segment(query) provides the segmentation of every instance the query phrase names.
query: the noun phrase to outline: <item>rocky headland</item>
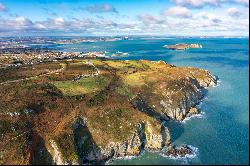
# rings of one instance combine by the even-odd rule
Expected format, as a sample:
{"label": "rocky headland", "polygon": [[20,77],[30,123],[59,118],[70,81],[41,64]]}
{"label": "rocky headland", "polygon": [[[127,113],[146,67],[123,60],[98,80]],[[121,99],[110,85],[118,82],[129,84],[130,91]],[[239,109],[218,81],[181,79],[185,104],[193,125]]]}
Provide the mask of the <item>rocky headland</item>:
{"label": "rocky headland", "polygon": [[[218,79],[206,70],[189,67],[177,67],[162,61],[152,61],[142,60],[138,61],[102,60],[75,60],[70,62],[64,61],[57,63],[49,63],[44,66],[36,65],[32,66],[33,71],[40,70],[36,73],[43,73],[43,70],[57,70],[61,66],[65,66],[62,70],[37,77],[28,72],[27,66],[19,67],[18,72],[13,69],[5,69],[3,74],[14,75],[17,80],[8,83],[8,78],[1,77],[1,82],[6,82],[0,88],[0,111],[0,135],[1,139],[0,164],[104,164],[118,158],[140,155],[144,150],[158,152],[166,156],[181,157],[194,153],[193,149],[186,145],[176,146],[172,144],[170,130],[164,122],[169,121],[181,121],[190,116],[200,112],[196,107],[204,97],[208,87],[216,85]],[[26,75],[35,79],[19,79]],[[80,75],[79,79],[73,80]],[[88,77],[81,76],[88,75]]]}

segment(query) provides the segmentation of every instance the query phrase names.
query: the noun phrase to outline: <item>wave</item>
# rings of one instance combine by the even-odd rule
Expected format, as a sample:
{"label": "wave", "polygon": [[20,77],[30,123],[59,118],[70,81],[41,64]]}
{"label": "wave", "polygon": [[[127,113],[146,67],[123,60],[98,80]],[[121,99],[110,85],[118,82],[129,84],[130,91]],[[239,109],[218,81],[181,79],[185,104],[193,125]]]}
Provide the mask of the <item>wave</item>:
{"label": "wave", "polygon": [[[191,116],[187,117],[182,121],[181,122],[181,123],[185,123],[190,120],[194,118],[205,118],[205,112],[201,112],[198,114],[192,114]],[[198,105],[197,107],[199,107]]]}
{"label": "wave", "polygon": [[114,159],[125,160],[129,160],[140,157],[138,156],[127,156],[123,157],[117,157]]}
{"label": "wave", "polygon": [[117,57],[128,56],[130,54],[127,52],[122,52],[118,51],[110,55],[113,57]]}
{"label": "wave", "polygon": [[218,80],[216,85],[212,86],[213,87],[219,87],[221,85],[222,81],[220,80]]}
{"label": "wave", "polygon": [[137,158],[137,159],[142,157],[144,155],[145,151],[143,148],[142,150],[138,156],[128,156],[120,157],[116,157],[115,160],[117,159],[119,160],[123,159],[121,160],[130,160],[136,158]]}
{"label": "wave", "polygon": [[[206,116],[205,117],[205,112],[201,111],[201,112],[197,114],[193,114],[187,117],[182,121],[181,122],[181,123],[185,123],[190,120],[194,118],[205,118]],[[198,109],[201,109],[204,99],[205,100],[209,98],[206,96],[204,96],[202,100],[201,98],[201,102],[200,100],[199,104],[196,105],[197,110]]]}

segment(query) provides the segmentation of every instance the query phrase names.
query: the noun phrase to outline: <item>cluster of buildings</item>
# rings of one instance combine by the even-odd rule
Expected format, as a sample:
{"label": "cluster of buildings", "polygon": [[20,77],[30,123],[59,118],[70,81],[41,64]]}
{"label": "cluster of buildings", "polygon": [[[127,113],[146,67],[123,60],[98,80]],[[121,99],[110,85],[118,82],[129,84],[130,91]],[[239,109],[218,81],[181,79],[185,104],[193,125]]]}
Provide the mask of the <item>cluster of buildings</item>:
{"label": "cluster of buildings", "polygon": [[15,48],[27,48],[28,46],[19,41],[7,40],[0,40],[0,49],[4,49]]}
{"label": "cluster of buildings", "polygon": [[81,58],[85,59],[104,58],[108,58],[108,56],[106,56],[106,52],[86,52],[88,53],[80,52],[67,52],[53,51],[41,49],[23,48],[16,49],[12,48],[13,49],[0,49],[0,66],[17,66],[25,64],[34,64],[48,62],[64,60],[81,59]]}
{"label": "cluster of buildings", "polygon": [[109,56],[107,56],[107,52],[68,52],[52,51],[42,47],[33,47],[32,45],[55,44],[69,44],[85,42],[111,41],[125,40],[129,40],[129,37],[121,37],[115,36],[113,37],[0,37],[0,67],[7,66],[16,66],[24,64],[31,64],[48,62],[61,60],[66,59],[70,60],[80,58],[109,58]]}
{"label": "cluster of buildings", "polygon": [[48,37],[0,37],[0,49],[18,48],[28,48],[30,44],[44,44],[53,43],[54,41],[59,39],[52,39]]}
{"label": "cluster of buildings", "polygon": [[62,39],[54,42],[52,43],[59,44],[72,44],[86,42],[98,42],[102,41],[106,42],[111,41],[128,40],[128,37],[90,37],[92,38],[88,37],[90,38],[82,38],[66,39]]}

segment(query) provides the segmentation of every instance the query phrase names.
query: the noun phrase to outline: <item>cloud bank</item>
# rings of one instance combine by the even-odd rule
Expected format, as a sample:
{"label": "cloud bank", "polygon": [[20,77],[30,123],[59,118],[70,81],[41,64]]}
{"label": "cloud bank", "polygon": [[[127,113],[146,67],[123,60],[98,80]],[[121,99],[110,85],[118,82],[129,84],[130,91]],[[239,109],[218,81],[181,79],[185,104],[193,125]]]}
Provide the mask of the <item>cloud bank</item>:
{"label": "cloud bank", "polygon": [[[242,0],[171,0],[175,5],[171,5],[162,9],[153,14],[149,11],[145,10],[145,13],[137,13],[133,16],[125,17],[123,13],[119,14],[118,10],[113,5],[107,4],[97,4],[80,8],[79,7],[77,13],[85,13],[79,17],[65,17],[56,12],[50,7],[41,7],[41,9],[49,17],[42,19],[36,20],[26,16],[22,16],[17,14],[13,14],[8,17],[0,17],[0,36],[4,36],[13,34],[22,35],[34,35],[38,34],[45,35],[66,35],[70,34],[87,35],[179,35],[183,36],[188,35],[211,36],[215,35],[219,36],[224,35],[238,35],[249,36],[249,19],[248,8],[249,2]],[[230,6],[227,8],[211,10],[203,10],[203,6],[214,6],[218,7],[226,1],[242,5],[242,7],[238,7]],[[0,3],[0,11],[5,11],[7,7]],[[111,14],[114,17],[110,17]]]}

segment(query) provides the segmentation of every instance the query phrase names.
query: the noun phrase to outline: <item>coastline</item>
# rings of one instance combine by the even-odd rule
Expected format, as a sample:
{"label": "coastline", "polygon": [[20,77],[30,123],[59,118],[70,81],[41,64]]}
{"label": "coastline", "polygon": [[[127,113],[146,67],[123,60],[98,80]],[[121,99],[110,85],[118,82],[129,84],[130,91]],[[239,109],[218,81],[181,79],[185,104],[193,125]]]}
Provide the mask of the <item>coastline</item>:
{"label": "coastline", "polygon": [[[170,121],[175,120],[180,122],[194,115],[198,116],[197,106],[204,98],[206,94],[205,87],[211,87],[217,83],[217,78],[206,70],[188,67],[184,68],[174,66],[162,61],[149,61],[145,60],[133,61],[109,60],[99,60],[94,59],[74,62],[71,64],[82,65],[88,68],[92,68],[92,74],[103,75],[104,70],[108,70],[105,68],[101,68],[104,64],[114,68],[118,65],[119,77],[123,79],[127,86],[134,89],[136,96],[129,104],[133,103],[133,107],[134,114],[138,114],[142,116],[140,121],[134,118],[128,117],[129,123],[137,123],[137,127],[133,129],[133,134],[128,135],[120,141],[105,143],[101,148],[94,143],[96,140],[90,134],[97,134],[96,137],[98,140],[99,135],[93,131],[97,128],[91,125],[100,123],[96,119],[107,115],[106,119],[114,118],[113,111],[109,110],[111,116],[108,116],[104,109],[105,115],[96,114],[96,111],[93,112],[96,118],[77,116],[73,121],[73,128],[67,129],[74,133],[82,130],[83,133],[79,133],[81,136],[85,131],[88,135],[91,147],[88,148],[88,152],[79,155],[79,159],[64,157],[67,149],[60,149],[60,142],[57,137],[50,139],[50,143],[49,148],[55,163],[62,163],[66,164],[73,163],[85,164],[90,163],[101,163],[107,160],[110,161],[114,159],[136,157],[141,155],[143,151],[157,152],[173,158],[188,157],[194,155],[195,151],[190,146],[184,145],[176,146],[171,143],[171,134],[167,126],[163,126],[162,122],[166,121],[165,117],[169,117]],[[147,84],[144,79],[139,80],[127,79],[142,72],[144,76],[153,77],[156,79],[152,84],[155,89],[148,89]],[[81,81],[87,79],[92,79],[92,77],[82,78],[83,74],[79,75],[71,79],[70,83]],[[155,73],[162,69],[166,72],[173,72],[166,79],[165,75],[155,77]],[[71,142],[77,147],[81,147],[83,138],[74,136],[73,139],[78,141]],[[131,115],[124,114],[122,118],[120,114],[121,110],[117,109],[118,113],[115,117],[114,121],[124,118]],[[122,100],[124,100],[124,95],[111,91]],[[113,82],[113,84],[106,84],[118,87],[124,84]],[[105,133],[109,131],[110,124],[106,124]],[[127,66],[138,65],[135,71],[135,67],[131,67],[129,73]],[[117,129],[117,126],[113,125],[111,126],[120,132],[121,126]],[[78,148],[71,153],[80,153]],[[91,108],[93,104],[89,102],[88,108]],[[139,86],[143,87],[143,91],[136,87]],[[111,73],[113,77],[117,80],[117,76]],[[157,79],[165,80],[163,82],[156,81]],[[160,96],[164,92],[167,96]],[[172,100],[177,95],[178,99]],[[164,109],[158,109],[160,105]],[[117,125],[125,125],[124,122]],[[157,89],[159,93],[154,93]],[[63,69],[58,72],[64,72]],[[28,116],[33,113],[27,113]],[[117,133],[111,133],[115,136]],[[126,98],[130,96],[126,94]],[[157,105],[156,109],[153,105]],[[67,64],[72,63],[67,61]],[[152,95],[151,101],[149,100]]]}

